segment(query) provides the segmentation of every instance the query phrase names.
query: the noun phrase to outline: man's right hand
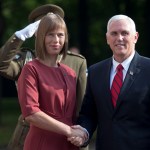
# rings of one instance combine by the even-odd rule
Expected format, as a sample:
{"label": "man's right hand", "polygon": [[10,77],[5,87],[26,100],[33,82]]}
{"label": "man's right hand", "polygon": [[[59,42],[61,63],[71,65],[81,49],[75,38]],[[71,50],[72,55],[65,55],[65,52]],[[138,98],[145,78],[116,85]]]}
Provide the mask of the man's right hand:
{"label": "man's right hand", "polygon": [[89,137],[89,135],[86,129],[82,127],[79,125],[73,125],[75,126],[71,126],[72,130],[72,135],[71,135],[66,139],[69,141],[73,144],[77,146],[81,146],[85,144],[84,143],[88,141]]}
{"label": "man's right hand", "polygon": [[28,38],[32,37],[34,35],[38,28],[40,21],[41,20],[39,20],[35,22],[30,24],[23,29],[19,31],[16,31],[15,34],[17,37],[23,41],[24,41]]}

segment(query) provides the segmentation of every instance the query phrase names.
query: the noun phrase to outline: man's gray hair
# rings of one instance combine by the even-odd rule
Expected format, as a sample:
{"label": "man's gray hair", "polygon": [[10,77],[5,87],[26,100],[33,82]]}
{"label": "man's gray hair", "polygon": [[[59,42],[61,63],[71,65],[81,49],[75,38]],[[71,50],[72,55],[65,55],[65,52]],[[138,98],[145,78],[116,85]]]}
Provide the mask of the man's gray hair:
{"label": "man's gray hair", "polygon": [[136,32],[136,28],[135,23],[131,18],[125,15],[119,14],[121,15],[116,15],[110,18],[107,24],[107,32],[108,32],[111,22],[112,22],[124,19],[128,20],[130,22],[131,26],[133,32]]}

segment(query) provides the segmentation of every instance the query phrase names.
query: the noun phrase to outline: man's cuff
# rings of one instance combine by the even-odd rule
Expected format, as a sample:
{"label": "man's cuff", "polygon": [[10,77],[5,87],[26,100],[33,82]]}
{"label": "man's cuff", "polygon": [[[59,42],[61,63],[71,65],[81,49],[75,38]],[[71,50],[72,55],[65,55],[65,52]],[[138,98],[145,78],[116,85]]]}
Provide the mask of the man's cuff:
{"label": "man's cuff", "polygon": [[82,147],[86,147],[88,145],[89,141],[89,133],[85,127],[84,130],[85,131],[87,135],[87,139],[86,140],[83,144],[83,145],[80,146]]}

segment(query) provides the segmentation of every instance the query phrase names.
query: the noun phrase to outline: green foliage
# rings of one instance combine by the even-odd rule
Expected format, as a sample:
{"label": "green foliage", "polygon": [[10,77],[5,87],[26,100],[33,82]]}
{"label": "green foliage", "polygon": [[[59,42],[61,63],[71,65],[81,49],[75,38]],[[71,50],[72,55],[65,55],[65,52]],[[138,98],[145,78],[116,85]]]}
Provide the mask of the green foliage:
{"label": "green foliage", "polygon": [[18,103],[17,98],[4,98],[0,100],[0,148],[5,146],[5,148],[8,143],[11,137],[16,125],[18,118],[18,117],[20,113],[20,108]]}
{"label": "green foliage", "polygon": [[[5,31],[1,40],[3,44],[15,31],[19,30],[28,25],[28,14],[35,8],[41,5],[45,4],[50,3],[58,5],[64,9],[65,13],[65,21],[66,21],[69,33],[69,43],[70,47],[73,46],[81,47],[81,53],[85,54],[87,61],[91,64],[108,57],[112,54],[106,42],[105,35],[106,31],[106,27],[108,19],[114,15],[119,14],[124,14],[129,16],[134,19],[137,26],[137,30],[139,31],[140,35],[139,41],[136,47],[139,52],[146,55],[146,56],[150,56],[149,47],[149,36],[150,28],[149,30],[150,20],[148,15],[150,3],[148,0],[81,0],[70,0],[72,1],[66,0],[38,0],[34,1],[28,0],[23,1],[17,0],[11,1],[13,0],[6,0],[2,2],[2,13],[4,17],[5,27],[2,31]],[[24,46],[34,48],[34,37],[32,40],[25,42]],[[83,7],[82,10],[78,8]],[[82,1],[82,6],[80,5]],[[90,52],[90,56],[88,55]]]}

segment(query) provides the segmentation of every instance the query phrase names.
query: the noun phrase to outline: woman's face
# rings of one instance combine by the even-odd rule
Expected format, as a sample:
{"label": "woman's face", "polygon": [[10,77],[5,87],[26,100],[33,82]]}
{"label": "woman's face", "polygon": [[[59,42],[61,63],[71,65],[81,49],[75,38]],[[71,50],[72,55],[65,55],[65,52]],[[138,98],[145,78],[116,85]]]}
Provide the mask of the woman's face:
{"label": "woman's face", "polygon": [[64,45],[65,39],[65,34],[64,29],[58,29],[47,33],[45,37],[45,46],[47,53],[47,54],[52,56],[53,55],[58,55],[61,51]]}

